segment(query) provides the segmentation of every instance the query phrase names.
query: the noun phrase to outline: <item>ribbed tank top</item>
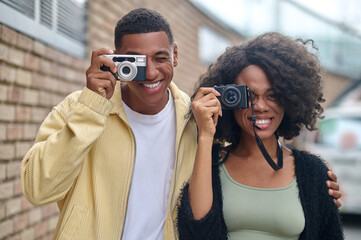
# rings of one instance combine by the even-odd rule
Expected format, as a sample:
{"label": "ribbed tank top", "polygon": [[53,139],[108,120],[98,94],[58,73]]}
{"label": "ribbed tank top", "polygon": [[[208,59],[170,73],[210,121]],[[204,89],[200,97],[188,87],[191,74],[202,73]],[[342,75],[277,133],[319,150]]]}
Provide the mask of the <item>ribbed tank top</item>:
{"label": "ribbed tank top", "polygon": [[305,225],[305,220],[303,211],[299,197],[299,193],[297,185],[296,178],[288,186],[277,188],[259,188],[242,185],[231,178],[223,163],[220,167],[220,175],[223,197],[223,212],[229,235],[231,240],[239,240],[243,239],[252,240],[289,240],[298,239],[300,234],[303,230]]}

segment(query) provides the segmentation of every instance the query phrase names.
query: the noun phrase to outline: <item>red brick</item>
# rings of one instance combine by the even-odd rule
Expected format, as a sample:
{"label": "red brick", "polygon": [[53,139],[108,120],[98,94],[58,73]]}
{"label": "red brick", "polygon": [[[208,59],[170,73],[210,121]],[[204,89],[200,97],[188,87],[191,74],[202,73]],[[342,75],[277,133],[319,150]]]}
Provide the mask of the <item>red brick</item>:
{"label": "red brick", "polygon": [[9,46],[2,43],[0,43],[0,60],[7,61],[9,57]]}
{"label": "red brick", "polygon": [[23,128],[22,130],[22,125],[18,124],[8,124],[7,127],[7,139],[11,141],[12,140],[18,140],[22,139],[22,134]]}
{"label": "red brick", "polygon": [[18,213],[21,211],[21,199],[19,196],[18,198],[14,198],[9,200],[5,203],[6,211],[6,216],[8,217]]}
{"label": "red brick", "polygon": [[21,215],[15,216],[14,221],[14,230],[15,232],[25,229],[27,226],[28,220],[28,216],[27,214],[23,214]]}
{"label": "red brick", "polygon": [[8,61],[11,63],[21,67],[24,67],[25,59],[25,52],[22,51],[17,49],[11,48],[9,52],[9,56]]}
{"label": "red brick", "polygon": [[16,142],[15,145],[15,157],[19,159],[22,159],[26,154],[33,144],[33,141],[29,142]]}
{"label": "red brick", "polygon": [[4,219],[6,215],[5,212],[5,206],[3,201],[1,201],[0,204],[0,221]]}
{"label": "red brick", "polygon": [[10,160],[14,158],[15,156],[15,147],[13,143],[4,143],[0,144],[0,160]]}
{"label": "red brick", "polygon": [[2,141],[6,140],[6,126],[5,124],[1,124],[0,122],[0,141]]}
{"label": "red brick", "polygon": [[37,41],[34,41],[33,44],[33,50],[37,55],[44,56],[46,53],[46,46],[43,44]]}
{"label": "red brick", "polygon": [[52,63],[48,60],[44,59],[40,59],[40,72],[45,73],[51,75],[49,74],[53,74],[52,67]]}
{"label": "red brick", "polygon": [[54,94],[43,91],[40,91],[39,94],[39,102],[40,106],[51,107],[53,106],[52,101],[52,95]]}
{"label": "red brick", "polygon": [[27,200],[25,196],[24,195],[21,199],[21,207],[22,211],[31,209],[35,206],[33,205]]}
{"label": "red brick", "polygon": [[52,204],[44,206],[42,210],[43,212],[43,218],[47,218],[54,215],[59,213],[59,211],[56,204]]}
{"label": "red brick", "polygon": [[5,101],[7,98],[8,87],[4,85],[0,85],[0,101]]}
{"label": "red brick", "polygon": [[70,56],[65,54],[66,53],[60,52],[58,50],[57,58],[58,62],[59,62],[65,65],[70,65],[71,63],[71,58]]}
{"label": "red brick", "polygon": [[37,124],[24,124],[23,127],[24,133],[23,131],[23,136],[24,140],[32,140],[36,137],[39,127],[39,125]]}
{"label": "red brick", "polygon": [[15,107],[10,105],[0,105],[0,120],[7,121],[14,121],[15,117]]}
{"label": "red brick", "polygon": [[7,220],[0,223],[0,239],[5,239],[3,238],[13,233],[14,229],[13,222],[12,220]]}
{"label": "red brick", "polygon": [[43,108],[32,108],[32,121],[35,122],[41,123],[45,119],[48,114],[50,110],[51,109]]}
{"label": "red brick", "polygon": [[11,238],[7,238],[7,240],[21,240],[20,235],[16,235],[14,236],[9,237]]}
{"label": "red brick", "polygon": [[30,53],[26,53],[25,56],[24,63],[24,67],[31,70],[36,71],[38,71],[40,68],[40,59],[39,57],[34,55]]}
{"label": "red brick", "polygon": [[25,86],[30,86],[32,81],[32,73],[29,71],[22,69],[18,68],[16,72],[16,82],[18,85]]}
{"label": "red brick", "polygon": [[24,93],[23,94],[23,89],[18,87],[16,87],[12,86],[8,88],[8,101],[14,103],[20,103],[22,102]]}
{"label": "red brick", "polygon": [[0,179],[1,181],[5,179],[6,177],[6,165],[4,164],[0,164]]}
{"label": "red brick", "polygon": [[53,234],[48,234],[41,239],[42,240],[52,240],[53,238]]}
{"label": "red brick", "polygon": [[30,107],[22,106],[16,106],[15,111],[15,120],[19,122],[29,122],[31,118],[31,112]]}
{"label": "red brick", "polygon": [[[86,67],[84,70],[84,62],[86,61],[73,57],[71,59],[71,65],[73,68],[81,70],[85,72]],[[87,64],[88,66],[88,61]]]}
{"label": "red brick", "polygon": [[40,207],[36,207],[34,208],[29,211],[29,215],[28,216],[29,225],[32,225],[38,223],[42,220],[42,214],[41,209]]}
{"label": "red brick", "polygon": [[22,194],[22,186],[20,178],[18,180],[17,178],[14,182],[14,195],[18,195]]}
{"label": "red brick", "polygon": [[58,222],[58,218],[60,217],[57,216],[53,216],[55,217],[51,217],[48,221],[49,225],[49,230],[51,231],[55,230],[56,227]]}
{"label": "red brick", "polygon": [[44,74],[39,74],[41,73],[34,72],[32,78],[32,87],[42,89],[46,88],[44,86],[44,85],[46,77]]}
{"label": "red brick", "polygon": [[12,182],[4,182],[6,183],[1,183],[0,186],[0,199],[6,199],[12,197],[14,194],[14,183]]}
{"label": "red brick", "polygon": [[44,221],[45,222],[42,222],[36,225],[34,229],[35,229],[35,237],[38,238],[43,236],[47,233],[48,227],[48,222]]}
{"label": "red brick", "polygon": [[20,48],[25,50],[30,51],[32,50],[33,42],[34,41],[30,38],[22,34],[17,34],[17,41],[16,45]]}
{"label": "red brick", "polygon": [[21,240],[34,240],[35,238],[35,232],[33,226],[32,228],[28,228],[21,232]]}
{"label": "red brick", "polygon": [[57,95],[53,95],[52,98],[52,102],[51,106],[55,106],[59,104],[64,98],[64,96],[60,95],[62,96]]}
{"label": "red brick", "polygon": [[[20,176],[20,168],[21,166],[20,161],[13,161],[7,164],[7,178],[21,177]],[[15,185],[15,182],[14,183]]]}
{"label": "red brick", "polygon": [[9,65],[2,64],[0,67],[0,80],[6,82],[11,83],[15,82],[16,78],[16,69],[13,67],[7,66]]}
{"label": "red brick", "polygon": [[1,38],[3,41],[8,43],[12,45],[15,45],[17,41],[17,32],[12,29],[4,25],[2,25],[1,28]]}
{"label": "red brick", "polygon": [[24,92],[24,98],[23,103],[25,104],[32,105],[34,106],[38,104],[39,100],[39,95],[38,91],[31,89],[25,89]]}

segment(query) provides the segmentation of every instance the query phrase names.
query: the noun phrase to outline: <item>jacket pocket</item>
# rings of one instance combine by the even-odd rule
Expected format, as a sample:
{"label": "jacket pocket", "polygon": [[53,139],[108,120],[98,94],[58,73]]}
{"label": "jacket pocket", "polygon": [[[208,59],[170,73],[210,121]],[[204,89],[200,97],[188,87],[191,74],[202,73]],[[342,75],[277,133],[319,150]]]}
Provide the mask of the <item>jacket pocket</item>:
{"label": "jacket pocket", "polygon": [[88,210],[86,207],[78,205],[73,205],[70,215],[66,221],[64,225],[63,229],[62,229],[58,239],[61,240],[66,240],[79,239],[78,235],[80,230],[83,223],[86,219],[87,218]]}

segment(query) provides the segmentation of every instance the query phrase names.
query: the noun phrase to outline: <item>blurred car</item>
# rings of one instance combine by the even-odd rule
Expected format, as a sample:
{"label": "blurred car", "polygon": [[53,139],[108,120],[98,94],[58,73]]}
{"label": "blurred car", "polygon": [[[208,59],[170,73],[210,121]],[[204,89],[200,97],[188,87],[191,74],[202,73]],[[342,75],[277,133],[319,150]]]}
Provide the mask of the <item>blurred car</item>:
{"label": "blurred car", "polygon": [[304,148],[320,156],[328,162],[333,170],[336,174],[343,193],[341,212],[351,214],[361,214],[361,104],[352,104],[345,106],[332,107],[324,111],[325,118],[318,122],[318,131],[306,132],[304,140]]}

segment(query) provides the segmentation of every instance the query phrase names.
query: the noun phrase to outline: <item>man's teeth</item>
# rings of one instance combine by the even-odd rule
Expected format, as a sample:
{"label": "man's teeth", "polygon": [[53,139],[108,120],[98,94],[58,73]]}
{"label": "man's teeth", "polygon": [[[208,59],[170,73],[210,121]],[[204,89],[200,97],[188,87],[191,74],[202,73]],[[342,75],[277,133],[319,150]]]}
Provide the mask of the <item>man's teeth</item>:
{"label": "man's teeth", "polygon": [[146,84],[144,83],[143,85],[148,88],[153,88],[157,87],[160,83],[160,81],[158,81],[158,82],[150,84]]}
{"label": "man's teeth", "polygon": [[269,119],[263,119],[261,120],[256,120],[256,124],[263,125],[261,124],[266,124],[270,123],[271,120]]}

